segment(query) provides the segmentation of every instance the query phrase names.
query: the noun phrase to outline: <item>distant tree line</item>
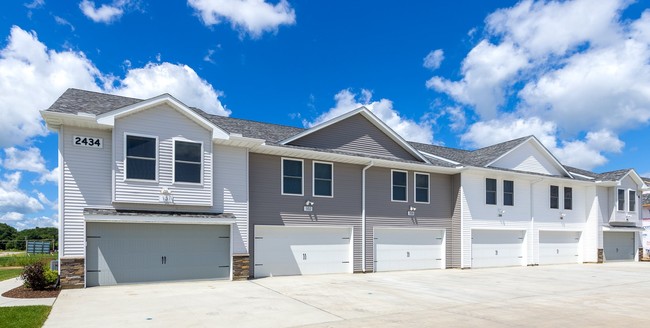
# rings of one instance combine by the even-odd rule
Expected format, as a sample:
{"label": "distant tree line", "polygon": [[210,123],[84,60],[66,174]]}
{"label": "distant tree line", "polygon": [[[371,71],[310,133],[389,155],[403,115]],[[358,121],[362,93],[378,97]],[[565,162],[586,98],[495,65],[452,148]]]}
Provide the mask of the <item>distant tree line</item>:
{"label": "distant tree line", "polygon": [[58,250],[58,229],[53,227],[41,228],[38,227],[19,231],[13,227],[4,223],[0,223],[0,250],[15,249],[22,250],[26,249],[25,240],[52,240],[54,248]]}

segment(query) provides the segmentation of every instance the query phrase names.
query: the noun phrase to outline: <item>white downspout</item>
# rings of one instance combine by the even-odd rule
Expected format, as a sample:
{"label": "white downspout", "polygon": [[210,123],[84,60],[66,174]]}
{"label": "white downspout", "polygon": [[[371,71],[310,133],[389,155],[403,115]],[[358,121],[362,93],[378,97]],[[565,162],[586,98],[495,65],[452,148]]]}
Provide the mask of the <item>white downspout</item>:
{"label": "white downspout", "polygon": [[362,173],[362,211],[361,215],[362,221],[362,272],[366,273],[366,171],[375,164],[372,160],[368,165],[363,168]]}

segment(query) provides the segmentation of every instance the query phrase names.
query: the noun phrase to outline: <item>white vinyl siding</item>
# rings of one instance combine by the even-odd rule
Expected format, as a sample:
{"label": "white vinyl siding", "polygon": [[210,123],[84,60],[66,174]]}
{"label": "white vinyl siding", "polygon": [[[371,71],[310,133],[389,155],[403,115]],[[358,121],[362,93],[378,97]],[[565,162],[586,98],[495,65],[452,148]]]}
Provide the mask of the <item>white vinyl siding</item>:
{"label": "white vinyl siding", "polygon": [[281,191],[282,195],[289,195],[302,196],[304,192],[304,162],[300,159],[296,159],[282,158],[281,173]]}
{"label": "white vinyl siding", "polygon": [[[115,156],[114,201],[118,203],[130,203],[163,205],[212,206],[212,190],[213,186],[212,163],[212,133],[176,110],[166,105],[159,106],[116,119],[113,134],[114,141],[113,150]],[[158,138],[158,148],[157,181],[126,180],[125,169],[125,134],[136,134],[148,136],[154,136]],[[202,184],[174,184],[174,141],[177,137],[203,143],[202,169],[203,179]],[[160,196],[163,188],[168,189],[174,200],[170,203],[162,202]],[[173,124],[174,128],[160,128],[168,125]]]}
{"label": "white vinyl siding", "polygon": [[391,201],[398,202],[408,202],[408,176],[407,171],[391,170]]}
{"label": "white vinyl siding", "polygon": [[546,151],[534,143],[534,141],[530,140],[525,143],[517,147],[491,165],[489,166],[514,170],[524,172],[530,172],[548,175],[563,176],[567,174],[546,154]]}

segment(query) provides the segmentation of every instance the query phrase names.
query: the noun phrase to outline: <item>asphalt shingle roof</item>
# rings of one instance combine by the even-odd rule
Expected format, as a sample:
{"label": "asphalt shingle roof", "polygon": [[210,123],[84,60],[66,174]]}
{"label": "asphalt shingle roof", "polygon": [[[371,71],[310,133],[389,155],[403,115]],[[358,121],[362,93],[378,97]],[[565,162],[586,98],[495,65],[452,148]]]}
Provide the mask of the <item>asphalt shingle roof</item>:
{"label": "asphalt shingle roof", "polygon": [[89,91],[70,88],[63,93],[48,109],[48,111],[75,114],[81,112],[99,115],[117,109],[143,101],[140,99],[132,98],[101,93]]}
{"label": "asphalt shingle roof", "polygon": [[416,149],[425,152],[457,162],[467,165],[483,167],[503,155],[531,137],[532,136],[527,136],[482,148],[472,151],[450,148],[413,142],[410,142]]}

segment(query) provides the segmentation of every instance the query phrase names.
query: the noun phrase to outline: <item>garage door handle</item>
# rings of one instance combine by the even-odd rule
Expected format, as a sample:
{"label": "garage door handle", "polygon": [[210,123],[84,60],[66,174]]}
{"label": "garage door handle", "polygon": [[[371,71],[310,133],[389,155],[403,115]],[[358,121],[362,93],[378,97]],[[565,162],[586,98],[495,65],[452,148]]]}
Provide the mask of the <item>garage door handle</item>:
{"label": "garage door handle", "polygon": [[559,249],[556,249],[556,254],[559,254]]}
{"label": "garage door handle", "polygon": [[307,260],[307,256],[306,253],[303,253],[303,260]]}
{"label": "garage door handle", "polygon": [[498,255],[498,250],[495,250],[495,255]]}

